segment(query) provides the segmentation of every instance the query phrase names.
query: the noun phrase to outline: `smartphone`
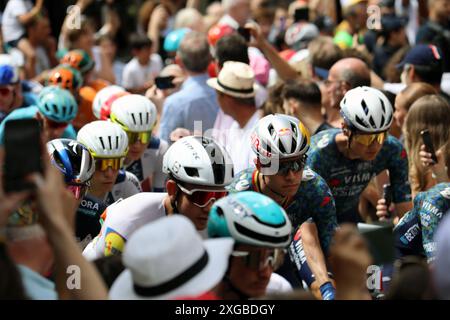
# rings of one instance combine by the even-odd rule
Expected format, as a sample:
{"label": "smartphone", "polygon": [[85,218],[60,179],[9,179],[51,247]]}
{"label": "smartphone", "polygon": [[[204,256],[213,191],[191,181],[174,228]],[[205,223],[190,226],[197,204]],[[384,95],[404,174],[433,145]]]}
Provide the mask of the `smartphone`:
{"label": "smartphone", "polygon": [[173,84],[174,76],[168,76],[166,77],[156,77],[155,79],[155,83],[157,88],[162,90],[167,89],[175,88],[175,85]]}
{"label": "smartphone", "polygon": [[383,187],[383,198],[385,199],[387,208],[388,208],[388,218],[390,217],[389,208],[392,202],[392,189],[390,184],[384,184]]}
{"label": "smartphone", "polygon": [[307,21],[309,21],[309,8],[307,7],[303,7],[301,8],[297,8],[294,13],[294,22]]}
{"label": "smartphone", "polygon": [[384,222],[379,222],[371,224],[358,223],[358,229],[360,233],[366,240],[368,244],[369,250],[373,259],[373,264],[378,265],[386,264],[391,263],[395,260],[393,227],[392,223]]}
{"label": "smartphone", "polygon": [[431,153],[432,160],[436,163],[438,162],[435,152],[435,151],[431,138],[428,128],[420,132],[423,141],[426,148],[427,152]]}
{"label": "smartphone", "polygon": [[34,185],[24,179],[30,174],[36,172],[43,173],[43,168],[41,158],[41,132],[39,122],[35,119],[21,119],[19,120],[10,120],[5,123],[4,134],[4,145],[5,149],[4,168],[4,188],[5,192],[10,192],[34,189]]}
{"label": "smartphone", "polygon": [[237,30],[238,33],[244,38],[246,42],[249,42],[251,37],[251,33],[249,28],[239,27]]}

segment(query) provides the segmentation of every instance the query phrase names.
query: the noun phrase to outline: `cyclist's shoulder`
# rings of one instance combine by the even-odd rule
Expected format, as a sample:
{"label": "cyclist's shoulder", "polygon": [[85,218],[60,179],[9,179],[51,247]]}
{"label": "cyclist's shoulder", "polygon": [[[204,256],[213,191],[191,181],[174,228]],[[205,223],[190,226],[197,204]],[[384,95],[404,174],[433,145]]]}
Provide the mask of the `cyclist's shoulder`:
{"label": "cyclist's shoulder", "polygon": [[384,143],[383,142],[382,152],[390,151],[394,151],[395,152],[404,150],[404,147],[400,140],[393,136],[389,134],[388,134],[386,139]]}
{"label": "cyclist's shoulder", "polygon": [[232,182],[226,189],[230,192],[236,192],[250,190],[252,189],[252,178],[254,174],[257,171],[253,168],[249,168],[242,171],[241,171],[235,175]]}
{"label": "cyclist's shoulder", "polygon": [[423,206],[423,201],[429,204],[438,206],[443,207],[443,206],[448,207],[450,206],[450,183],[441,183],[434,186],[428,190],[420,193],[417,195],[414,201],[415,205],[419,204]]}
{"label": "cyclist's shoulder", "polygon": [[317,148],[321,149],[325,148],[329,145],[331,145],[335,143],[335,136],[343,130],[336,128],[332,128],[318,132],[311,137],[311,147],[313,148]]}

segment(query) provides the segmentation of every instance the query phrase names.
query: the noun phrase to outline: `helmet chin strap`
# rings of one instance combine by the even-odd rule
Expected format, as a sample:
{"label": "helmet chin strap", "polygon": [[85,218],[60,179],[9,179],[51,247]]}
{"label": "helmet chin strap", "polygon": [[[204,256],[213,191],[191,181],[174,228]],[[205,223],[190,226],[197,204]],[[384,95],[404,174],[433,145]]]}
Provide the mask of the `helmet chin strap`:
{"label": "helmet chin strap", "polygon": [[267,187],[271,192],[280,197],[283,199],[283,204],[287,199],[288,197],[284,195],[283,195],[280,193],[271,188],[267,182],[265,181],[265,177],[266,176],[262,175],[262,178],[265,185],[265,187]]}

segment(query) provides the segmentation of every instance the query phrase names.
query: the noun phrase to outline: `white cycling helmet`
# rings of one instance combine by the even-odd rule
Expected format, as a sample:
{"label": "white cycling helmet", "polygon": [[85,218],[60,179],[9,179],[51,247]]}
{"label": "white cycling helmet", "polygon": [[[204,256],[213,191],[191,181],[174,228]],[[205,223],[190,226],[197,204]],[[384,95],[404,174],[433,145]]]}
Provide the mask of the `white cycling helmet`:
{"label": "white cycling helmet", "polygon": [[172,144],[165,154],[163,160],[163,172],[170,175],[173,178],[182,182],[205,186],[224,187],[230,184],[233,178],[233,164],[231,159],[225,149],[210,138],[195,136],[190,136],[183,138]]}
{"label": "white cycling helmet", "polygon": [[279,159],[288,158],[305,155],[310,146],[310,134],[306,128],[297,118],[282,114],[274,114],[266,116],[259,120],[253,130],[251,137],[251,145],[252,149],[258,157],[260,159],[267,161],[274,159]]}
{"label": "white cycling helmet", "polygon": [[380,90],[365,86],[361,86],[350,90],[346,93],[340,103],[341,113],[345,122],[351,127],[349,128],[369,133],[374,133],[386,131],[390,128],[393,120],[393,109],[391,104],[385,95]]}
{"label": "white cycling helmet", "polygon": [[80,129],[77,136],[77,140],[86,146],[94,158],[117,158],[126,157],[128,150],[128,138],[126,132],[117,124],[107,121],[98,120],[87,124]]}
{"label": "white cycling helmet", "polygon": [[131,95],[126,95],[119,98],[112,103],[110,118],[112,122],[119,124],[124,130],[131,132],[144,132],[151,131],[156,123],[157,115],[157,110],[155,105],[147,97],[137,94],[129,94]]}
{"label": "white cycling helmet", "polygon": [[208,234],[210,238],[223,237],[232,237],[237,243],[250,245],[259,247],[280,248],[285,248],[291,243],[292,225],[284,209],[273,200],[263,194],[251,191],[245,191],[229,195],[215,202],[210,211],[208,222]]}
{"label": "white cycling helmet", "polygon": [[94,115],[97,119],[101,119],[101,109],[104,103],[113,95],[120,92],[125,92],[125,89],[119,86],[115,85],[110,85],[98,91],[94,98],[92,105],[92,111]]}

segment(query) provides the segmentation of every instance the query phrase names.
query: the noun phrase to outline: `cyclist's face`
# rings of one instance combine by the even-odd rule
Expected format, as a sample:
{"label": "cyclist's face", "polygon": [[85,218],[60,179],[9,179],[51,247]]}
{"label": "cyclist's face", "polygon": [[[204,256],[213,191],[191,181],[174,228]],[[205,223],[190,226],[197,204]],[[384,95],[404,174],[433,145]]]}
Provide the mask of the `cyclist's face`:
{"label": "cyclist's face", "polygon": [[89,192],[95,195],[104,195],[112,190],[118,175],[119,170],[114,170],[110,167],[104,171],[96,170],[91,181],[91,186]]}
{"label": "cyclist's face", "polygon": [[395,103],[395,109],[394,116],[396,123],[398,127],[402,128],[406,117],[407,112],[405,106],[405,101],[404,96],[400,93],[396,96]]}
{"label": "cyclist's face", "polygon": [[127,159],[133,161],[135,161],[141,158],[146,150],[147,144],[144,144],[139,141],[136,141],[136,142],[130,145],[129,146],[129,150],[127,154]]}
{"label": "cyclist's face", "polygon": [[[264,295],[271,276],[274,270],[269,264],[259,270],[250,267],[246,265],[245,260],[240,257],[232,257],[229,268],[229,277],[233,285],[245,294],[251,297],[260,297]],[[236,250],[252,252],[255,251],[260,251],[263,260],[268,254],[269,249],[254,247],[246,245],[237,245]]]}
{"label": "cyclist's face", "polygon": [[350,147],[351,151],[354,155],[355,155],[360,159],[364,161],[371,161],[375,159],[381,149],[383,144],[381,143],[380,145],[379,141],[375,140],[368,146],[365,145],[358,142],[353,138],[352,139]]}
{"label": "cyclist's face", "polygon": [[[285,175],[281,174],[271,175],[265,176],[265,183],[273,190],[282,195],[287,197],[291,197],[295,195],[300,185],[302,178],[303,173],[303,169],[296,172],[291,170]],[[281,164],[285,161],[281,161],[280,164]]]}

